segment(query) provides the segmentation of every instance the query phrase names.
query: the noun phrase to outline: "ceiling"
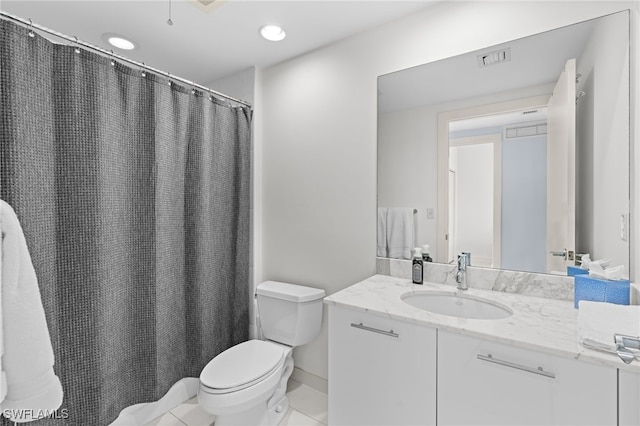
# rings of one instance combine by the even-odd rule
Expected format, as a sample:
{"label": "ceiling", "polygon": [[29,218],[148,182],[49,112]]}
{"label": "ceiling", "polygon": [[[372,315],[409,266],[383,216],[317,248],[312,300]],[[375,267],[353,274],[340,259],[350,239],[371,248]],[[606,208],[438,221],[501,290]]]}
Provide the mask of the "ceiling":
{"label": "ceiling", "polygon": [[[551,89],[561,73],[568,58],[579,58],[593,30],[596,21],[591,20],[479,50],[389,74],[380,77],[378,82],[379,110],[385,112],[441,104],[513,91],[549,85]],[[478,56],[510,48],[510,60],[485,67],[479,66]]]}
{"label": "ceiling", "polygon": [[[73,0],[62,1],[0,0],[0,10],[25,19],[30,19],[35,23],[129,58],[155,68],[203,85],[253,66],[267,67],[430,6],[437,1],[417,0],[404,1],[400,0],[355,1],[331,0],[318,1],[306,0],[271,1],[267,0],[201,0],[207,7],[194,0],[131,0],[127,1]],[[134,51],[119,51],[102,40],[102,34],[111,32],[128,36],[139,45]],[[258,31],[263,24],[279,24],[286,30],[287,36],[282,42],[270,42],[261,38]],[[170,5],[172,25],[167,25]]]}

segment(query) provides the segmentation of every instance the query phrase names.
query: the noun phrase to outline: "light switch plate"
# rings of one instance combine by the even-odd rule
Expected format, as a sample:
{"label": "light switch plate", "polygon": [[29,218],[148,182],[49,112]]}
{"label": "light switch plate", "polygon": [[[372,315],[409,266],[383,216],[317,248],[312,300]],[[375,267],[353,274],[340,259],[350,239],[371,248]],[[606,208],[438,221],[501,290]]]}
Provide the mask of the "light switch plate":
{"label": "light switch plate", "polygon": [[628,237],[628,228],[627,215],[625,214],[621,214],[620,231],[620,237],[622,241],[627,241]]}

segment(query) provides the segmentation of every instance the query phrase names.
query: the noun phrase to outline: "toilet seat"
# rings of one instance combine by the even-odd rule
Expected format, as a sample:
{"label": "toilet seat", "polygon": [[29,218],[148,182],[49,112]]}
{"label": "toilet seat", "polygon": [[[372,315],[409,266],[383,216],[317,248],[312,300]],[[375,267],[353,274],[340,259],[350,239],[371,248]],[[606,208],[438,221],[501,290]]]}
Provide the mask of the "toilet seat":
{"label": "toilet seat", "polygon": [[234,392],[250,387],[270,376],[273,372],[281,368],[285,359],[285,352],[283,347],[267,341],[257,340],[250,340],[232,347],[223,352],[210,361],[201,372],[200,381],[204,387],[205,392],[215,394],[222,394]]}

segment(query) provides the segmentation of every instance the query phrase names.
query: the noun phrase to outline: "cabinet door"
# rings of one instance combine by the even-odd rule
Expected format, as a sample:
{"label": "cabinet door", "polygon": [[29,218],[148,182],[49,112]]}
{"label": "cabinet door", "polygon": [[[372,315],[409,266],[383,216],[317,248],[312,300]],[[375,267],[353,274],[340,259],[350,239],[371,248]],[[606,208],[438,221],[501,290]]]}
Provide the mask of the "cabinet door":
{"label": "cabinet door", "polygon": [[619,394],[619,426],[635,426],[640,425],[640,374],[623,370],[619,370],[619,386],[618,390]]}
{"label": "cabinet door", "polygon": [[436,417],[435,409],[436,391],[436,330],[330,305],[329,310],[329,403],[328,412],[330,425],[386,425],[435,425]]}
{"label": "cabinet door", "polygon": [[615,425],[617,421],[617,386],[616,369],[553,356],[533,351],[485,341],[439,330],[438,338],[438,425],[583,425]]}

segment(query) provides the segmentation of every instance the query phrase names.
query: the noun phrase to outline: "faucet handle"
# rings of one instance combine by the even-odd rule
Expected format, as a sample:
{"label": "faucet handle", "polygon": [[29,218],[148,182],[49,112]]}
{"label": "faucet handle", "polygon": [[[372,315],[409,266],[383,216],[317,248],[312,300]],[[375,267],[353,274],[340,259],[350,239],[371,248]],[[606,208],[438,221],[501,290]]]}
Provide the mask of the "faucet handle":
{"label": "faucet handle", "polygon": [[458,284],[457,288],[460,290],[465,290],[468,288],[466,282],[466,268],[469,263],[469,258],[468,254],[463,252],[458,257],[457,266],[456,281]]}
{"label": "faucet handle", "polygon": [[614,341],[616,345],[616,351],[620,358],[627,364],[631,363],[635,358],[635,354],[629,349],[640,349],[640,337],[628,336],[627,335],[615,334],[614,337]]}

